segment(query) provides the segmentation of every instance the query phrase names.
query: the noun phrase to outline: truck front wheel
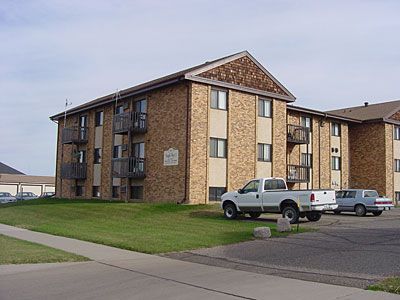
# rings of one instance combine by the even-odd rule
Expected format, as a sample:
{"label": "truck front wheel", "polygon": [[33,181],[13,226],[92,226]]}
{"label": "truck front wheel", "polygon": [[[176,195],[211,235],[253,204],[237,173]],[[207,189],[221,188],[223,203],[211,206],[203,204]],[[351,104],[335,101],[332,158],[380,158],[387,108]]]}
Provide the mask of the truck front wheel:
{"label": "truck front wheel", "polygon": [[315,222],[320,220],[321,219],[322,213],[316,212],[310,212],[306,214],[306,218],[311,222]]}
{"label": "truck front wheel", "polygon": [[225,206],[224,207],[224,214],[225,218],[230,219],[236,219],[238,214],[237,211],[236,206],[234,204],[230,203]]}
{"label": "truck front wheel", "polygon": [[297,209],[295,207],[291,206],[286,206],[282,211],[282,217],[285,218],[289,219],[290,224],[294,224],[298,222],[299,217],[299,213]]}

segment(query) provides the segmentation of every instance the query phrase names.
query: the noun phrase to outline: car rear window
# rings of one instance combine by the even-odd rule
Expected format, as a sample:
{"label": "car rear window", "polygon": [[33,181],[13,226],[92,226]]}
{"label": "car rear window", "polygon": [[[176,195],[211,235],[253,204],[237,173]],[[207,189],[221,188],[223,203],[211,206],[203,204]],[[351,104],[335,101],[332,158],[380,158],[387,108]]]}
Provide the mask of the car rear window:
{"label": "car rear window", "polygon": [[378,193],[376,192],[378,191],[370,190],[368,191],[364,191],[364,197],[379,197]]}

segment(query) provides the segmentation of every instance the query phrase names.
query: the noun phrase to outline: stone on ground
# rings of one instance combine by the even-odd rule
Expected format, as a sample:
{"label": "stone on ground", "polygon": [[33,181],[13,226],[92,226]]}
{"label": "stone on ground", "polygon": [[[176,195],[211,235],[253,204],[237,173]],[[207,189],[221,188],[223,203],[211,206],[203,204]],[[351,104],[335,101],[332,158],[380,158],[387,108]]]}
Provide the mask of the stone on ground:
{"label": "stone on ground", "polygon": [[254,227],[253,235],[255,238],[262,239],[267,239],[271,237],[271,231],[269,227],[256,227],[255,229]]}
{"label": "stone on ground", "polygon": [[277,223],[277,231],[280,232],[290,232],[291,230],[291,225],[289,219],[285,218],[278,218]]}

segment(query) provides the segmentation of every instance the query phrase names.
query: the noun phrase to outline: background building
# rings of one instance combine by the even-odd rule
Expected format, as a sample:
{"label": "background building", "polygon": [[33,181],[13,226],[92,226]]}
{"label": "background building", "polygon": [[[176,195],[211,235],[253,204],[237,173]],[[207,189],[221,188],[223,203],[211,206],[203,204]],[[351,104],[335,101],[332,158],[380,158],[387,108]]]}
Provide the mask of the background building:
{"label": "background building", "polygon": [[55,176],[37,176],[27,175],[5,164],[0,162],[0,192],[8,192],[15,196],[19,192],[32,192],[37,195],[41,195],[45,192],[55,192]]}

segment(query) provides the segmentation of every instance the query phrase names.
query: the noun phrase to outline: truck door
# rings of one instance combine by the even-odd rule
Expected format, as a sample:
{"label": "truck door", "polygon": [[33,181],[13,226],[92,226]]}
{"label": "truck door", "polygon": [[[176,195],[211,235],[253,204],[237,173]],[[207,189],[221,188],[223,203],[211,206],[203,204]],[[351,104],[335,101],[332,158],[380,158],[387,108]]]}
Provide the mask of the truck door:
{"label": "truck door", "polygon": [[259,191],[260,180],[253,180],[249,182],[243,187],[243,188],[239,190],[238,198],[237,201],[239,209],[244,212],[254,212],[261,211],[261,199]]}

